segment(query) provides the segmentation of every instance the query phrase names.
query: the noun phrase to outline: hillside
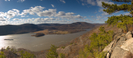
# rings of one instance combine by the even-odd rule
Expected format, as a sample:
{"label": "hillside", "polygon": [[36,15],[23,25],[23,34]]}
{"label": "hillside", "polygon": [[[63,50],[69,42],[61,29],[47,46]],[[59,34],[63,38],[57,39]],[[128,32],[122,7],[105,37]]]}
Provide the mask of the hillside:
{"label": "hillside", "polygon": [[[95,33],[97,34],[100,33],[99,29],[102,26],[97,27],[94,28],[85,34],[84,34],[70,42],[68,45],[64,46],[62,46],[56,49],[56,51],[58,55],[59,58],[61,57],[70,58],[132,58],[133,56],[133,37],[132,35],[133,33],[130,31],[126,33],[123,33],[122,29],[120,29],[115,26],[114,27],[110,26],[109,26],[105,24],[106,25],[102,25],[103,28],[104,26],[105,30],[105,31],[109,31],[110,30],[114,31],[114,32],[113,36],[109,35],[112,37],[112,41],[101,50],[101,52],[102,52],[104,53],[96,54],[96,52],[92,52],[92,50],[96,51],[96,50],[94,47],[90,52],[89,49],[90,45],[91,45],[92,42],[91,42],[90,38],[94,32]],[[84,53],[81,53],[81,50],[84,50]],[[97,41],[93,42],[93,44],[98,42],[95,42]],[[88,45],[89,47],[88,47],[85,46]],[[95,55],[95,56],[93,55],[94,53]]]}
{"label": "hillside", "polygon": [[0,35],[14,34],[26,33],[33,32],[41,30],[43,30],[36,25],[32,24],[24,24],[22,25],[10,25],[0,26]]}
{"label": "hillside", "polygon": [[[47,32],[51,31],[52,30],[58,31],[60,33],[64,33],[65,30],[65,34],[67,32],[72,33],[82,31],[85,29],[93,28],[93,27],[97,26],[97,23],[96,25],[94,24],[87,23],[83,22],[75,22],[77,23],[67,24],[37,24],[39,25],[30,24],[16,25],[10,25],[0,26],[0,35],[15,34],[27,33],[32,32],[40,31],[45,30],[49,30]],[[98,26],[99,25],[100,25],[99,23]]]}
{"label": "hillside", "polygon": [[[90,24],[90,23],[86,23],[86,22],[76,22],[76,23],[72,23],[72,24],[39,24],[38,26],[45,29],[49,29],[49,30],[71,30],[71,29],[88,29],[88,28],[93,28],[94,26],[98,25],[98,24]],[[101,25],[99,24],[99,25]]]}
{"label": "hillside", "polygon": [[[91,42],[89,38],[93,33],[99,33],[100,32],[99,29],[100,25],[99,27],[96,27],[91,30],[88,32],[75,39],[68,44],[69,45],[64,46],[64,48],[60,47],[61,48],[57,48],[57,50],[56,50],[58,54],[63,53],[65,56],[65,58],[78,58],[79,56],[79,51],[82,49],[84,49],[85,45],[90,45]],[[114,34],[116,34],[120,32],[122,32],[122,30],[117,28],[115,25],[115,27],[109,26],[105,24],[106,25],[102,25],[105,29],[106,31],[113,30],[114,32]],[[90,56],[90,58],[91,58],[91,57]]]}

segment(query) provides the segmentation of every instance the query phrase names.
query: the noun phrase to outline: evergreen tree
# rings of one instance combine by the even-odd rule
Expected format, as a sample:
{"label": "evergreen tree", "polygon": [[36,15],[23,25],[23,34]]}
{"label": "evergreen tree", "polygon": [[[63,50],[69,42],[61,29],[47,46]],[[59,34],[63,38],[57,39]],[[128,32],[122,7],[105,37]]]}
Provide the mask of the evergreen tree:
{"label": "evergreen tree", "polygon": [[[130,13],[132,16],[127,16],[129,15],[125,16],[127,15],[113,16],[107,18],[109,19],[105,22],[108,23],[110,25],[114,25],[112,26],[117,25],[117,27],[122,28],[124,30],[128,31],[129,29],[130,28],[133,27],[133,18],[132,19],[133,16],[133,0],[113,0],[111,1],[120,2],[131,2],[131,4],[124,4],[120,5],[114,4],[110,4],[102,2],[102,6],[106,9],[103,9],[103,11],[109,13],[107,14],[111,14],[119,11],[131,12]],[[130,26],[131,24],[132,26]],[[132,29],[133,29],[133,28],[132,28]]]}
{"label": "evergreen tree", "polygon": [[50,47],[48,54],[47,52],[46,58],[57,58],[58,57],[58,53],[56,51],[57,47],[53,45],[51,45],[51,49]]}

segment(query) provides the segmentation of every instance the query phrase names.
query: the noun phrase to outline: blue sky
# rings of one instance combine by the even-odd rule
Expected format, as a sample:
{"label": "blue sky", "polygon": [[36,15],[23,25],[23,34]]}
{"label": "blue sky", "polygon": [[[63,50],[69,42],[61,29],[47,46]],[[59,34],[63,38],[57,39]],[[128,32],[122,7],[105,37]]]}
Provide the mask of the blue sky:
{"label": "blue sky", "polygon": [[[101,1],[102,2],[105,2],[110,4],[114,4],[117,2],[113,2],[109,0],[0,0],[0,25],[4,25],[11,24],[16,25],[28,23],[38,24],[47,23],[59,23],[64,24],[76,22],[80,22],[97,23],[104,23],[108,18],[106,17],[109,17],[113,15],[118,15],[123,14],[127,15],[130,13],[126,12],[123,12],[121,11],[110,15],[105,12],[101,11],[103,10],[102,5]],[[123,4],[121,3],[116,3],[119,4]]]}

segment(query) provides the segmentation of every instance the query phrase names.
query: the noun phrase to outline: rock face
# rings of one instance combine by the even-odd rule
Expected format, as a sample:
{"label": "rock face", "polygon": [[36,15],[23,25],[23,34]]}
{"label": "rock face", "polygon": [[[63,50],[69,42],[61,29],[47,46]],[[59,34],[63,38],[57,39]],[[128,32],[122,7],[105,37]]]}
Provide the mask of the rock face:
{"label": "rock face", "polygon": [[133,58],[133,41],[132,34],[130,31],[125,34],[123,33],[119,33],[115,34],[114,39],[109,45],[105,47],[103,51],[105,52],[105,51],[109,52],[106,54],[106,58]]}

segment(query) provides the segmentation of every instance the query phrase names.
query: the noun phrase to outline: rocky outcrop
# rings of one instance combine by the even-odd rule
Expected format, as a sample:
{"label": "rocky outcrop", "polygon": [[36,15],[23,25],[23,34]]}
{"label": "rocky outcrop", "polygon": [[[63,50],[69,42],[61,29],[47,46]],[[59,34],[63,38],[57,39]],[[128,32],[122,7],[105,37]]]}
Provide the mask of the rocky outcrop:
{"label": "rocky outcrop", "polygon": [[103,52],[107,51],[105,52],[107,52],[106,57],[107,58],[132,58],[133,56],[133,41],[132,34],[130,31],[125,34],[123,33],[116,33],[114,37],[114,39],[109,45],[104,48]]}
{"label": "rocky outcrop", "polygon": [[[93,33],[99,33],[99,27],[101,26],[97,27],[96,27],[91,30],[90,31],[86,33],[71,41],[70,44],[66,45],[65,48],[59,47],[60,48],[56,48],[58,49],[56,50],[58,54],[62,53],[65,54],[65,58],[78,58],[80,50],[84,48],[85,45],[90,45],[91,42],[89,38]],[[118,38],[111,43],[113,44],[110,44],[106,49],[105,47],[105,51],[111,51],[111,49],[115,47],[114,44],[116,45],[116,43],[120,40],[120,41],[124,41],[127,39],[124,38],[125,34],[123,32],[122,34],[122,29],[120,29],[115,26],[114,27],[106,25],[101,25],[103,26],[103,28],[104,26],[106,31],[113,30],[115,32],[115,36],[113,37]],[[110,56],[111,53],[106,53]],[[119,39],[119,38],[123,37],[123,39]],[[120,42],[119,44],[121,44]]]}

